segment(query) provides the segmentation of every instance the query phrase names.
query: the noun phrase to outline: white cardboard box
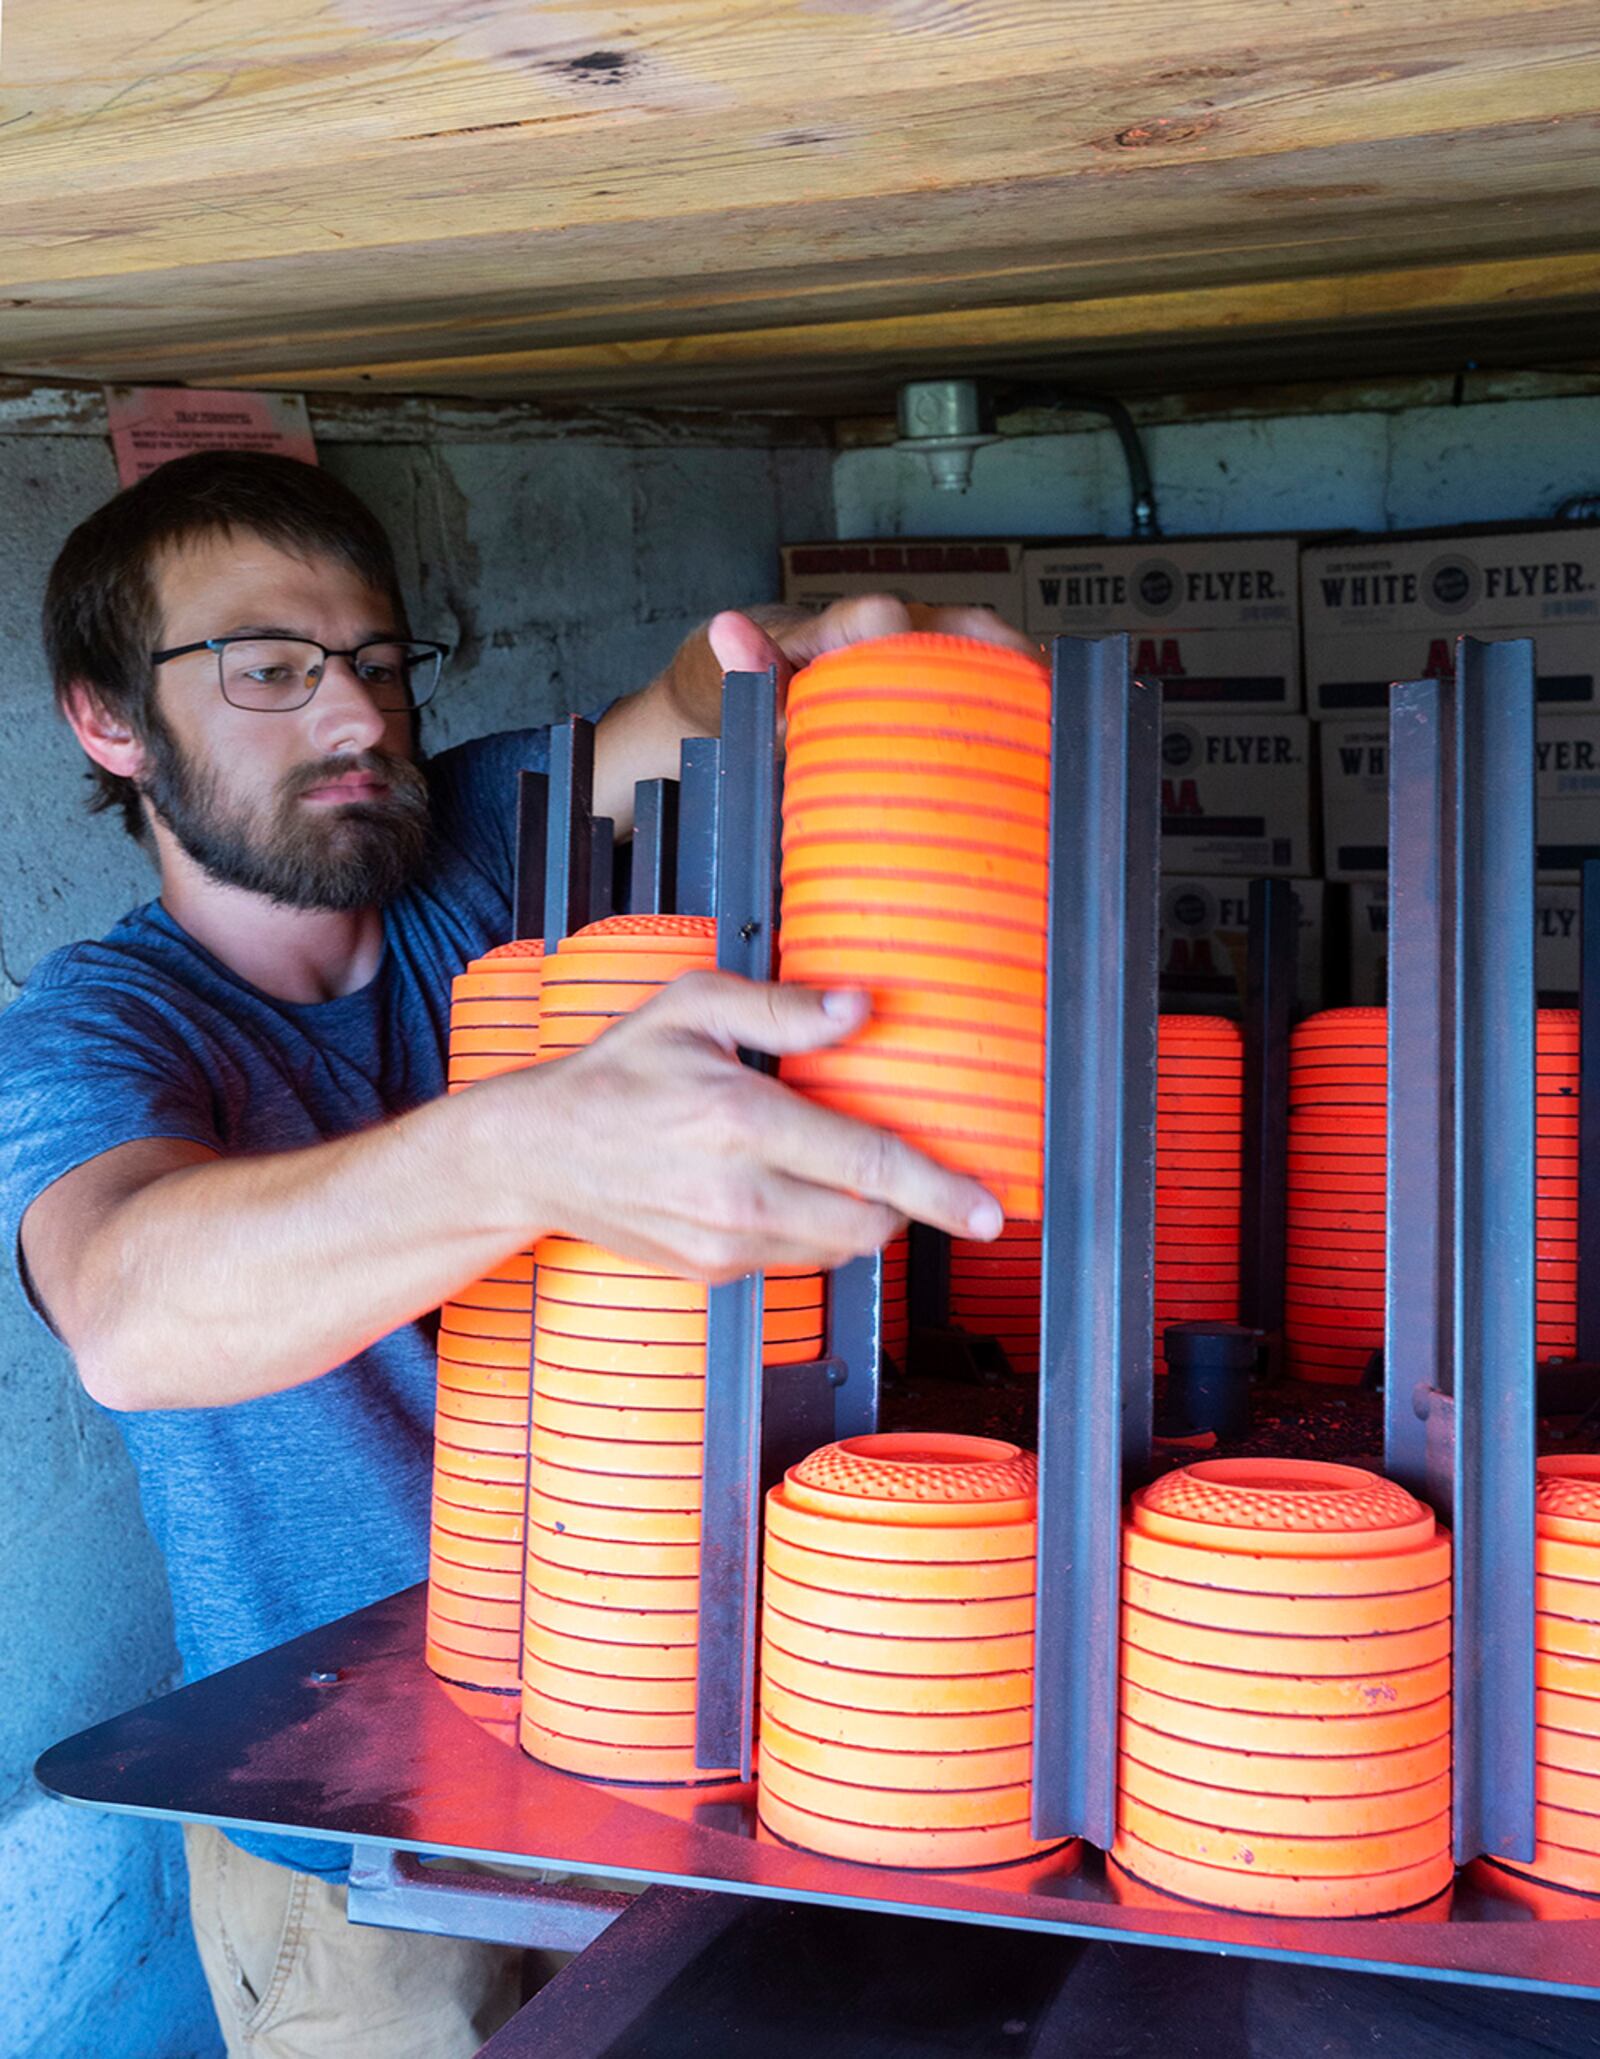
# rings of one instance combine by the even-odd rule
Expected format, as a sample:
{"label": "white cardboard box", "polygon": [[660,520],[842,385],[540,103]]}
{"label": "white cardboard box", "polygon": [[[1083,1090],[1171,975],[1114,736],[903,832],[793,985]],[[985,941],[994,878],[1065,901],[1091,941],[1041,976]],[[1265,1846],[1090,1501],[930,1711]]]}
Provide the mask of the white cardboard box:
{"label": "white cardboard box", "polygon": [[1167,714],[1162,735],[1162,870],[1189,875],[1312,877],[1318,872],[1312,786],[1312,729],[1306,717],[1295,715],[1218,716],[1184,711]]}
{"label": "white cardboard box", "polygon": [[[1383,715],[1352,721],[1325,721],[1321,726],[1322,795],[1326,876],[1339,880],[1382,880],[1387,872],[1387,809],[1388,721]],[[1600,856],[1600,712],[1570,713],[1541,706],[1537,717],[1536,814],[1540,879],[1576,881],[1584,858]]]}
{"label": "white cardboard box", "polygon": [[1541,706],[1572,709],[1600,707],[1600,528],[1563,526],[1495,535],[1374,538],[1308,547],[1300,560],[1307,702],[1313,716],[1347,717],[1384,708],[1393,681],[1449,675],[1454,665],[1454,640],[1462,633],[1492,639],[1533,637]]}
{"label": "white cardboard box", "polygon": [[[1535,894],[1535,985],[1541,1005],[1576,1006],[1580,963],[1580,889],[1576,886],[1539,881]],[[1350,984],[1352,1005],[1382,1006],[1387,997],[1388,905],[1386,884],[1362,883],[1351,887],[1350,934]]]}
{"label": "white cardboard box", "polygon": [[1081,636],[1130,635],[1135,674],[1162,682],[1166,703],[1212,713],[1293,713],[1301,708],[1297,543],[1292,537],[1030,547],[1024,555],[1025,629],[1041,638],[1060,633]]}
{"label": "white cardboard box", "polygon": [[794,604],[825,605],[843,597],[882,592],[929,605],[984,606],[1015,627],[1023,627],[1022,543],[1000,540],[889,539],[860,541],[797,543],[782,547],[783,599]]}
{"label": "white cardboard box", "polygon": [[[1248,883],[1219,876],[1197,878],[1167,875],[1162,878],[1160,894],[1160,988],[1162,1009],[1172,1012],[1221,1013],[1237,1017],[1242,1012],[1247,972],[1248,926]],[[1296,910],[1297,944],[1297,1000],[1300,1008],[1317,1009],[1323,1002],[1323,882],[1319,880],[1295,881],[1291,891]]]}

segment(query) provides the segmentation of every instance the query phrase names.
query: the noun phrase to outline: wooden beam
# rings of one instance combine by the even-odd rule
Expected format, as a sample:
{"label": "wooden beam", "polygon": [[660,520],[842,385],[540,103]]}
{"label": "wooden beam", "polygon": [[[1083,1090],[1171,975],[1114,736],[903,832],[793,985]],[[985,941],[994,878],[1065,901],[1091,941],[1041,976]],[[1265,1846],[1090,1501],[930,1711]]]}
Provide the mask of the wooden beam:
{"label": "wooden beam", "polygon": [[[601,0],[580,13],[520,0],[89,0],[12,0],[0,110],[0,365],[43,375],[684,400],[734,393],[763,406],[828,382],[866,397],[906,365],[1005,362],[1133,348],[1150,362],[1180,341],[1351,332],[1363,320],[1446,330],[1473,315],[1502,323],[1589,305],[1568,271],[1600,242],[1600,54],[1591,0],[1372,0],[1332,10],[1281,0],[851,0]],[[1551,301],[1527,270],[1548,262]]]}
{"label": "wooden beam", "polygon": [[[843,361],[924,370],[932,360],[1003,362],[1006,358],[1183,337],[1192,341],[1253,332],[1292,333],[1369,324],[1475,317],[1486,310],[1600,307],[1600,252],[1555,257],[1256,282],[1244,285],[841,322],[375,362],[360,367],[362,381],[391,389],[515,382],[525,390],[593,391],[618,383],[648,384],[668,365],[708,371],[756,367],[766,373]],[[315,386],[319,367],[310,363],[254,379],[263,386]]]}

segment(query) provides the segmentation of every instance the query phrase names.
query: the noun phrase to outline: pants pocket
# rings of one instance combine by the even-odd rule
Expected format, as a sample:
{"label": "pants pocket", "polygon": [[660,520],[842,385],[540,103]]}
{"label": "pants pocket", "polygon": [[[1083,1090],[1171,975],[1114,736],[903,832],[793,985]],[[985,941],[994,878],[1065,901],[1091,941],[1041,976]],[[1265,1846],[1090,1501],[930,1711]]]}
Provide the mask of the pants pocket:
{"label": "pants pocket", "polygon": [[228,1972],[237,2028],[247,2037],[267,2028],[280,2004],[304,1941],[307,1896],[315,1883],[304,1875],[242,1852],[224,1837],[217,1838],[216,1922],[219,1943]]}

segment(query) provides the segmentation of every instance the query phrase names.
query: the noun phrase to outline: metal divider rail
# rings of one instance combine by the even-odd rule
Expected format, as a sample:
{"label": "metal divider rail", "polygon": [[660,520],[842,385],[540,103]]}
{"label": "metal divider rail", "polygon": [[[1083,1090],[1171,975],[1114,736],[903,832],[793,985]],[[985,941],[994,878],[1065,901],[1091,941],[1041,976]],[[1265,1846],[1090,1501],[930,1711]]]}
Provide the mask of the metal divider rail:
{"label": "metal divider rail", "polygon": [[1044,1144],[1033,1818],[1038,1838],[1079,1836],[1108,1849],[1115,1831],[1122,1482],[1148,1465],[1153,1397],[1153,1280],[1160,830],[1161,689],[1130,678],[1127,636],[1054,640]]}
{"label": "metal divider rail", "polygon": [[1490,1851],[1527,1859],[1534,1855],[1535,1137],[1535,998],[1533,960],[1535,697],[1533,646],[1523,639],[1492,644],[1460,638],[1453,679],[1398,683],[1391,698],[1385,1435],[1387,1470],[1432,1503],[1454,1532],[1454,1843],[1458,1865]]}

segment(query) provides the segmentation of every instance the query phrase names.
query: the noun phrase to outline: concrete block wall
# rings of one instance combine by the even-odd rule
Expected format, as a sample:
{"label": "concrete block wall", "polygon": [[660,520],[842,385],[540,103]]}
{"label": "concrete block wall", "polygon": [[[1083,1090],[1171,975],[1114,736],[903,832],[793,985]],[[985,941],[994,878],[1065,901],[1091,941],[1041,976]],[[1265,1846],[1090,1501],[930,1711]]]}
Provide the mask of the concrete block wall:
{"label": "concrete block wall", "polygon": [[[1600,396],[1569,396],[1245,418],[1159,422],[1141,431],[1155,480],[1162,526],[1167,535],[1352,529],[1373,532],[1473,523],[1547,520],[1567,495],[1600,491]],[[904,536],[1128,536],[1129,496],[1121,452],[1110,430],[1086,427],[1078,432],[1010,439],[979,449],[967,494],[935,490],[924,459],[883,446],[842,451],[834,471],[836,534],[847,539]]]}
{"label": "concrete block wall", "polygon": [[[185,1920],[186,1879],[177,1831],[64,1807],[38,1793],[29,1769],[46,1744],[158,1694],[178,1677],[164,1573],[140,1518],[136,1488],[112,1419],[85,1397],[66,1358],[23,1306],[6,1267],[0,1274],[0,1561],[8,1599],[0,1666],[0,2046],[9,2059],[197,2059],[221,2049]],[[499,728],[548,720],[644,682],[694,624],[718,607],[773,596],[779,540],[828,531],[832,517],[826,449],[642,443],[518,436],[514,425],[503,434],[323,443],[323,461],[368,498],[394,530],[417,629],[460,647],[428,731],[434,747]],[[54,714],[36,635],[39,598],[56,544],[116,486],[108,449],[94,422],[65,417],[65,433],[0,434],[0,969],[0,1005],[49,948],[102,930],[152,889],[146,861],[111,820],[82,812],[81,754]]]}

